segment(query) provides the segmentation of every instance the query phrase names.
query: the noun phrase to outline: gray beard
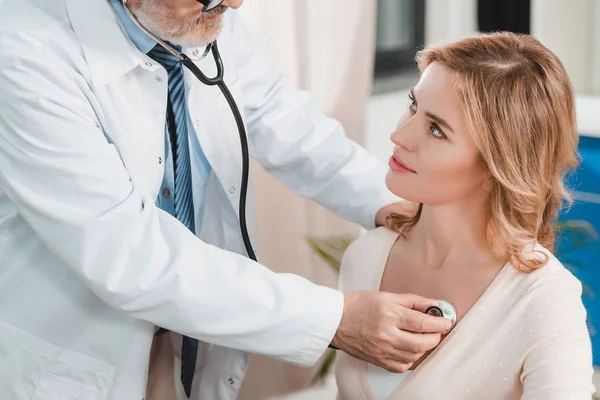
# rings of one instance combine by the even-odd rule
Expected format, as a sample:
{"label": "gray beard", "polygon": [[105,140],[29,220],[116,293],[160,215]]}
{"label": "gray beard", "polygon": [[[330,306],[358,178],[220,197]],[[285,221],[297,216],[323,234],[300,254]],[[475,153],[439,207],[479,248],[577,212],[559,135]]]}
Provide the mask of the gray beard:
{"label": "gray beard", "polygon": [[[170,23],[174,18],[168,10],[157,0],[146,0],[142,4],[132,11],[140,23],[148,30],[160,38],[174,45],[185,47],[203,47],[216,40],[222,30],[223,20],[222,15],[213,21],[206,20],[207,17],[225,13],[225,7],[220,6],[209,12],[193,23],[184,24],[180,23]],[[161,19],[154,16],[163,16]]]}

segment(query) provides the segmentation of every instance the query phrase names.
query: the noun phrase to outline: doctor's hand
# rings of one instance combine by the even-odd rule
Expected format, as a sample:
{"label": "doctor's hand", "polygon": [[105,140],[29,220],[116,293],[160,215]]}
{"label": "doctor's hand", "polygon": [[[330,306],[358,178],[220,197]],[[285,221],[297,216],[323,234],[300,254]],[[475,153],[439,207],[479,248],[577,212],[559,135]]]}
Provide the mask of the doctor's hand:
{"label": "doctor's hand", "polygon": [[344,294],[344,309],[341,321],[333,340],[332,345],[352,356],[381,367],[391,372],[403,373],[407,370],[427,352],[436,347],[441,339],[441,334],[451,328],[452,323],[447,319],[424,314],[425,309],[433,305],[438,305],[438,301],[409,294],[395,294],[383,292],[351,292]]}

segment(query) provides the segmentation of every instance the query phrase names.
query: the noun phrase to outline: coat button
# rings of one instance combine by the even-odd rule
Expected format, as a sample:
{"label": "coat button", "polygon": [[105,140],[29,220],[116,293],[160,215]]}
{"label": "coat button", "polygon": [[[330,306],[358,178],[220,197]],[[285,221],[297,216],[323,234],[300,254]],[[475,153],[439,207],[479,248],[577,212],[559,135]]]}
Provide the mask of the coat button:
{"label": "coat button", "polygon": [[163,161],[163,158],[161,157],[159,157],[158,160],[159,165],[161,165]]}
{"label": "coat button", "polygon": [[163,189],[162,193],[163,197],[168,198],[170,197],[171,193],[171,192],[168,188],[164,188],[166,189]]}
{"label": "coat button", "polygon": [[227,382],[231,385],[232,385],[236,382],[232,379],[234,378],[229,377],[227,380]]}
{"label": "coat button", "polygon": [[230,194],[234,194],[236,192],[236,188],[232,186],[232,187],[229,188],[229,192]]}

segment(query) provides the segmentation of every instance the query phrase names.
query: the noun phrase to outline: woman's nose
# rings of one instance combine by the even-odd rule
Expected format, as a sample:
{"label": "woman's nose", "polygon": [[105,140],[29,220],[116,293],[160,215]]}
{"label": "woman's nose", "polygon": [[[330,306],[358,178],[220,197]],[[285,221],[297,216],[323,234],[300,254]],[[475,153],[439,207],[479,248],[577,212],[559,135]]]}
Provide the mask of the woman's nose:
{"label": "woman's nose", "polygon": [[404,150],[412,152],[416,150],[417,146],[414,136],[412,132],[415,128],[413,125],[413,118],[406,116],[401,119],[398,124],[395,131],[391,135],[391,141],[397,146],[401,146]]}

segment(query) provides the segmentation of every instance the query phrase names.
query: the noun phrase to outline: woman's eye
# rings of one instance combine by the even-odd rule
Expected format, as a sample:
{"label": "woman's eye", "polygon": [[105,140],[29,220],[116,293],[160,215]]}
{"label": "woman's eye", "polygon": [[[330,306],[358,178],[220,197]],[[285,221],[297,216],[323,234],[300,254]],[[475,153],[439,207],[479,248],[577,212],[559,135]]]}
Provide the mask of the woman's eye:
{"label": "woman's eye", "polygon": [[[434,122],[431,122],[430,127],[430,133],[434,138],[443,139],[447,139],[447,137],[438,124]],[[418,107],[413,94],[410,91],[408,95],[409,101],[408,108],[413,112],[417,112]]]}
{"label": "woman's eye", "polygon": [[413,96],[409,92],[409,101],[408,108],[413,111],[416,112],[417,110],[417,104]]}
{"label": "woman's eye", "polygon": [[437,123],[431,123],[430,128],[431,134],[436,138],[444,139],[447,138],[447,137],[443,131],[441,129]]}

